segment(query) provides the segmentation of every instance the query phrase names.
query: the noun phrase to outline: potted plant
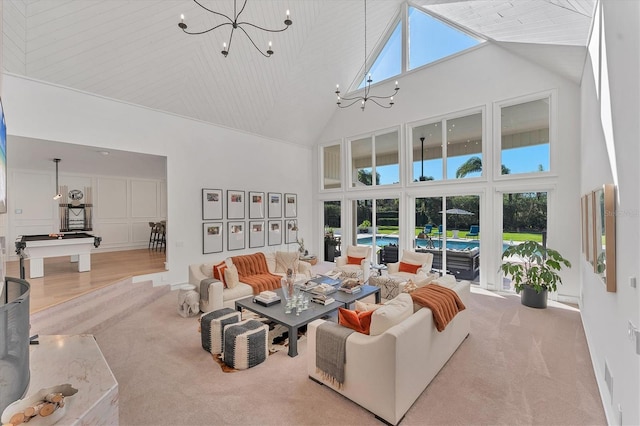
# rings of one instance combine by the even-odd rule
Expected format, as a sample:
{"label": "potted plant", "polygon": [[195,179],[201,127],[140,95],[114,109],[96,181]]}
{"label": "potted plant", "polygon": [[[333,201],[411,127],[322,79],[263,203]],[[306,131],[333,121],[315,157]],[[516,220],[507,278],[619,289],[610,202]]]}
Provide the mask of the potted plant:
{"label": "potted plant", "polygon": [[523,305],[536,308],[546,308],[548,291],[557,291],[557,284],[563,284],[558,272],[564,266],[570,268],[572,264],[557,251],[546,247],[535,241],[528,240],[520,244],[510,246],[502,254],[503,263],[499,269],[506,275],[511,275],[515,290],[518,294],[522,292],[521,301]]}
{"label": "potted plant", "polygon": [[365,218],[359,226],[359,233],[370,233],[371,227],[371,222]]}

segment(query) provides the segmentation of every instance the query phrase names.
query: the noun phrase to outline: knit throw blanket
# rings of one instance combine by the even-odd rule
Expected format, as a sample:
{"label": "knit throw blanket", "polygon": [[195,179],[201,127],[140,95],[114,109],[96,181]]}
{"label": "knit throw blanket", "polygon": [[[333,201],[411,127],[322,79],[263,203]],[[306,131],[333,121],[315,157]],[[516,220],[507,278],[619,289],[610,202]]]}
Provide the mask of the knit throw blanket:
{"label": "knit throw blanket", "polygon": [[344,382],[344,366],[346,362],[346,341],[348,337],[354,330],[337,324],[332,322],[325,322],[316,329],[316,371],[322,376],[323,380],[329,381],[334,387],[341,388]]}
{"label": "knit throw blanket", "polygon": [[431,309],[436,327],[439,332],[443,331],[447,325],[459,311],[466,309],[458,294],[454,291],[448,288],[440,286],[436,284],[430,284],[414,290],[410,294],[414,302],[424,307]]}
{"label": "knit throw blanket", "polygon": [[264,254],[260,252],[254,254],[232,257],[233,265],[237,268],[240,281],[252,286],[254,294],[258,294],[263,291],[277,289],[281,287],[280,281],[281,277],[273,274],[269,271]]}

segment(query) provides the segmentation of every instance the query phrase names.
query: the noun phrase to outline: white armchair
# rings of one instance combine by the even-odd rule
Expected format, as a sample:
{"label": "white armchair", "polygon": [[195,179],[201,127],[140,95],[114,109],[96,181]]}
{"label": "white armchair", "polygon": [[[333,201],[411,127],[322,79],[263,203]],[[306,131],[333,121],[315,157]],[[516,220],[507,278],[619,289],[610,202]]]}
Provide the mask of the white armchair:
{"label": "white armchair", "polygon": [[403,250],[402,255],[399,262],[387,264],[388,275],[392,275],[406,280],[413,279],[420,273],[429,274],[431,270],[433,261],[433,253],[419,253],[407,250]]}
{"label": "white armchair", "polygon": [[362,277],[363,282],[366,282],[369,278],[372,246],[352,246],[350,245],[346,247],[344,256],[335,258],[336,268],[342,272],[344,276],[358,278]]}

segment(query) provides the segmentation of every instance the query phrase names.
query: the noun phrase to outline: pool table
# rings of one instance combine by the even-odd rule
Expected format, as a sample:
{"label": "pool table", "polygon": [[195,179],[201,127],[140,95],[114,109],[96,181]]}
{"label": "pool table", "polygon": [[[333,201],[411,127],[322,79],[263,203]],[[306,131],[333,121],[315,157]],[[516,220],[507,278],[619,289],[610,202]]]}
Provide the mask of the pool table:
{"label": "pool table", "polygon": [[30,278],[38,278],[44,276],[44,264],[43,259],[48,257],[71,256],[71,262],[77,262],[79,273],[91,270],[90,252],[93,246],[97,248],[100,244],[102,238],[82,232],[75,233],[64,233],[45,235],[24,235],[17,238],[15,243],[16,249],[16,253],[22,258],[28,257],[30,260]]}

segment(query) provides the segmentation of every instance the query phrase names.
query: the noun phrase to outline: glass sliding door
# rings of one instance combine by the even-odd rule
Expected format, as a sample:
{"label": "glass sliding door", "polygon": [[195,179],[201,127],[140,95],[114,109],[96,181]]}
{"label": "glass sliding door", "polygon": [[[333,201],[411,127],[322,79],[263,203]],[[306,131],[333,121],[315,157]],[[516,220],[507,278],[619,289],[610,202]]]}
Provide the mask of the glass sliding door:
{"label": "glass sliding door", "polygon": [[327,261],[333,262],[335,257],[340,256],[342,239],[341,214],[341,201],[324,201],[324,260]]}
{"label": "glass sliding door", "polygon": [[[531,240],[536,241],[546,246],[547,237],[546,233],[547,227],[547,192],[516,192],[503,194],[503,211],[502,240],[503,244],[501,248],[500,256],[508,246],[521,243],[527,240]],[[509,291],[513,291],[513,286],[510,277],[503,277],[502,290]]]}

